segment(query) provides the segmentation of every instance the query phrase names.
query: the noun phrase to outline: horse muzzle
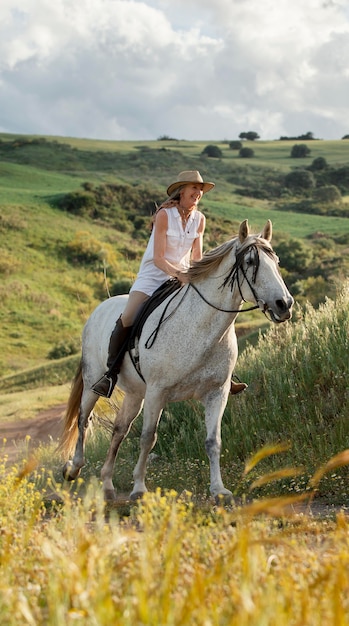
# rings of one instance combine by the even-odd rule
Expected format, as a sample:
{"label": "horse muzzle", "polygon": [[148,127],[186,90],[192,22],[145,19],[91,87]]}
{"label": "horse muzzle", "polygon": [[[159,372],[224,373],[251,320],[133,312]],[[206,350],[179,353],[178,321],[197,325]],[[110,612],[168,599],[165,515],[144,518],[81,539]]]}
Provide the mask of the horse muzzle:
{"label": "horse muzzle", "polygon": [[293,296],[289,296],[289,297],[276,300],[272,303],[267,303],[262,300],[258,300],[258,305],[260,309],[269,319],[275,323],[282,323],[286,321],[291,319],[292,315],[292,309],[294,302]]}

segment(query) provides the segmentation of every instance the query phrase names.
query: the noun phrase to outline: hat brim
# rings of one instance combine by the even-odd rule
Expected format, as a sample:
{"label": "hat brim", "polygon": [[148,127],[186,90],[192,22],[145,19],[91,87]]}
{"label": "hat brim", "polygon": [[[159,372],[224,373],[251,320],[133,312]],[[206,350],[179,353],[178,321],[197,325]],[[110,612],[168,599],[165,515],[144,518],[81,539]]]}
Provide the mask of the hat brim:
{"label": "hat brim", "polygon": [[[174,183],[168,187],[167,192],[168,196],[172,195],[175,190],[187,184],[196,184],[195,181],[182,181]],[[215,183],[209,182],[204,182],[202,183],[198,183],[203,185],[203,193],[206,193],[212,189],[215,185]]]}

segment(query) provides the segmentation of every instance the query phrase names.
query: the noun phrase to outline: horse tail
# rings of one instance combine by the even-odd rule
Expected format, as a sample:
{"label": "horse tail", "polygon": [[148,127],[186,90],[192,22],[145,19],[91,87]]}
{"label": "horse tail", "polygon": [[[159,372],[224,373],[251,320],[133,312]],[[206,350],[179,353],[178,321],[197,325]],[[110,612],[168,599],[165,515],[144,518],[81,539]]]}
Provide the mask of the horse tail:
{"label": "horse tail", "polygon": [[64,422],[59,445],[57,451],[67,459],[72,453],[74,451],[78,436],[78,419],[83,389],[82,366],[82,361],[80,361],[75,377],[73,381],[67,406],[64,417]]}

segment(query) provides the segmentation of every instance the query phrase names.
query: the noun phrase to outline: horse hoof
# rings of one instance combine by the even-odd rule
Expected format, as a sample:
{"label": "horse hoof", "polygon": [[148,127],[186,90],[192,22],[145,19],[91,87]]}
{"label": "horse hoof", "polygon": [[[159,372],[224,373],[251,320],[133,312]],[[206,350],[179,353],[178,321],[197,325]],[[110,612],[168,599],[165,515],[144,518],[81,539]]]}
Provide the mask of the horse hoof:
{"label": "horse hoof", "polygon": [[143,495],[144,497],[144,492],[132,492],[130,495],[130,500],[132,501],[136,501],[142,499]]}
{"label": "horse hoof", "polygon": [[105,489],[104,492],[104,498],[105,502],[115,502],[116,500],[116,494],[114,489]]}
{"label": "horse hoof", "polygon": [[66,462],[63,468],[63,476],[66,481],[72,481],[76,479],[79,475],[80,473],[80,469],[74,467],[73,462],[71,461],[67,461],[69,462]]}
{"label": "horse hoof", "polygon": [[233,504],[234,500],[233,498],[233,494],[228,490],[224,491],[224,492],[220,493],[215,496],[215,502],[217,506],[225,506]]}

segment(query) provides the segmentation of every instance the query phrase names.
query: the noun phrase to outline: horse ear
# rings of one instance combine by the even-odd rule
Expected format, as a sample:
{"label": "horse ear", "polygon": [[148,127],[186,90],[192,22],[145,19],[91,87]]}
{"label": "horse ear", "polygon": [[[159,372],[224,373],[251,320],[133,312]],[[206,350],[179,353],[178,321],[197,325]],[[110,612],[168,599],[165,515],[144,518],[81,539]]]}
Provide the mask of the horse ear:
{"label": "horse ear", "polygon": [[268,241],[271,241],[272,237],[272,223],[270,219],[268,219],[263,231],[262,230],[261,237]]}
{"label": "horse ear", "polygon": [[247,237],[249,233],[249,231],[248,220],[246,219],[240,224],[239,231],[239,239],[241,243],[243,243]]}

